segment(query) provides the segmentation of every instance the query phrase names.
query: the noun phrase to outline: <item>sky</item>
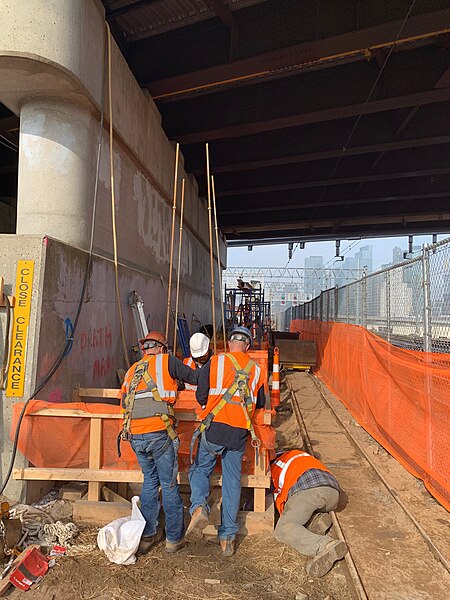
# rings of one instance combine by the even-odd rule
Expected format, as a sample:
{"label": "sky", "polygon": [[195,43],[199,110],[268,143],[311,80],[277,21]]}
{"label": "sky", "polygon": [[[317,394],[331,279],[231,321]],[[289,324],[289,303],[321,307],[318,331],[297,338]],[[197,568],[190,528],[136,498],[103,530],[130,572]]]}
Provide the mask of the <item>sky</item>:
{"label": "sky", "polygon": [[[253,246],[253,251],[248,251],[247,247],[237,248],[228,248],[227,263],[229,267],[245,267],[256,266],[285,267],[288,260],[288,248],[286,243],[277,245]],[[392,251],[395,246],[399,246],[403,251],[408,249],[408,236],[403,237],[395,237],[355,240],[349,241],[341,240],[340,249],[341,255],[346,254],[346,249],[351,246],[348,252],[348,257],[353,256],[362,246],[373,245],[373,270],[379,269],[382,265],[392,261]],[[328,242],[308,242],[302,251],[298,246],[288,267],[304,268],[304,257],[315,256],[324,256],[324,265],[331,269],[335,265],[335,241]],[[432,242],[432,235],[416,236],[413,240],[414,246]],[[438,241],[447,238],[450,234],[438,234]],[[343,265],[345,269],[345,259]]]}

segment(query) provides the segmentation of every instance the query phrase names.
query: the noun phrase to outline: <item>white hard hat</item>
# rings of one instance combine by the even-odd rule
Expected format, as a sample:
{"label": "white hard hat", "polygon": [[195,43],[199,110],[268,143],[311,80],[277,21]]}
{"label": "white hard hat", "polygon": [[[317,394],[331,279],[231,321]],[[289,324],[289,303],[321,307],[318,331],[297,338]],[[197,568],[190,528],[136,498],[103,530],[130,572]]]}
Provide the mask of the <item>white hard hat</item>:
{"label": "white hard hat", "polygon": [[210,339],[205,335],[201,333],[196,333],[191,336],[190,341],[190,351],[193,358],[198,358],[203,356],[208,353],[210,343]]}

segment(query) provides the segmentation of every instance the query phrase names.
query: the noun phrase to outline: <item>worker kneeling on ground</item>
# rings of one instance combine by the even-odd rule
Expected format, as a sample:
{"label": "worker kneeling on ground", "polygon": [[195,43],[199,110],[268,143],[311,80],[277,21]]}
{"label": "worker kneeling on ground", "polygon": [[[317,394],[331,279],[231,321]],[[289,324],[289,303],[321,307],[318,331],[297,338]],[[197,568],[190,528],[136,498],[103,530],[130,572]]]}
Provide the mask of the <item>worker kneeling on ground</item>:
{"label": "worker kneeling on ground", "polygon": [[201,537],[203,529],[208,525],[209,509],[207,499],[210,493],[210,477],[215,467],[217,457],[221,455],[222,480],[221,524],[218,531],[220,542],[224,556],[234,555],[236,534],[238,530],[237,517],[240,499],[242,462],[247,437],[250,431],[253,445],[257,445],[258,441],[254,433],[251,419],[254,407],[264,407],[265,401],[263,382],[260,368],[246,354],[252,343],[251,331],[243,327],[236,327],[229,335],[229,353],[212,356],[208,364],[199,371],[198,385],[196,398],[200,405],[205,407],[199,416],[201,423],[194,434],[191,446],[191,454],[196,437],[199,438],[197,454],[189,474],[191,490],[191,520],[185,535],[188,541]]}
{"label": "worker kneeling on ground", "polygon": [[[200,369],[206,365],[212,356],[212,352],[210,348],[210,339],[202,333],[199,332],[192,335],[190,339],[190,350],[191,356],[184,359],[184,364],[195,370]],[[196,390],[197,386],[186,384],[185,386],[186,390]]]}
{"label": "worker kneeling on ground", "polygon": [[126,374],[122,388],[122,408],[124,412],[123,429],[119,436],[119,440],[129,440],[141,467],[144,477],[141,495],[141,511],[146,521],[145,527],[139,548],[141,554],[148,552],[163,536],[163,531],[158,528],[160,508],[159,485],[161,488],[166,527],[166,552],[175,552],[184,546],[184,529],[183,506],[177,482],[179,441],[173,426],[174,422],[174,412],[173,405],[176,399],[177,380],[192,384],[197,384],[197,372],[191,369],[174,356],[167,354],[168,344],[164,334],[153,330],[140,341],[145,356],[133,365]]}
{"label": "worker kneeling on ground", "polygon": [[300,450],[292,450],[280,453],[270,466],[274,489],[275,505],[280,515],[275,531],[276,540],[292,547],[304,555],[313,557],[306,567],[308,575],[312,577],[321,577],[328,572],[336,561],[342,559],[348,550],[344,541],[336,540],[325,534],[331,526],[331,518],[328,512],[336,509],[339,501],[340,489],[337,480],[321,462],[307,453]]}

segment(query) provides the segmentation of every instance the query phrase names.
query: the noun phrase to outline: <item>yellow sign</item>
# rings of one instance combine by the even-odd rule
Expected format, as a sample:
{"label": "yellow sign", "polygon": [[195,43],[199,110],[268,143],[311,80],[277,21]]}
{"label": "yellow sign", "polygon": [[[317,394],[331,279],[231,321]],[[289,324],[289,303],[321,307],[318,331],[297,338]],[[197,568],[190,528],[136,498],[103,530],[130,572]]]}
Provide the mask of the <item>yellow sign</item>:
{"label": "yellow sign", "polygon": [[32,290],[34,266],[34,261],[28,260],[19,260],[17,269],[15,299],[16,298],[13,321],[13,328],[11,344],[7,383],[6,395],[10,397],[23,397],[24,390],[25,374],[26,354],[32,295]]}

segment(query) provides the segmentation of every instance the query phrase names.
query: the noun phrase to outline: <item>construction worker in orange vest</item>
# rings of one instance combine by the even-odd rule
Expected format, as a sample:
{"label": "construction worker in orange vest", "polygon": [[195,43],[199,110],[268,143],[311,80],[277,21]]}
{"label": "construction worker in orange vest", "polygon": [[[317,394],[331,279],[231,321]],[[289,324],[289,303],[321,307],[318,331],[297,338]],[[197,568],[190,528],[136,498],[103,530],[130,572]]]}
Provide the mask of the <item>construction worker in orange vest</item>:
{"label": "construction worker in orange vest", "polygon": [[184,529],[183,506],[177,481],[179,440],[174,428],[174,412],[173,405],[176,399],[177,387],[177,380],[191,384],[197,384],[198,373],[187,366],[174,356],[168,354],[168,343],[163,333],[153,330],[140,340],[144,356],[141,360],[132,365],[126,373],[122,387],[122,409],[124,413],[123,429],[119,435],[118,441],[120,457],[120,439],[129,441],[143,472],[144,478],[141,495],[141,511],[146,521],[138,552],[142,554],[147,552],[163,538],[163,531],[158,527],[160,510],[159,487],[161,486],[166,528],[166,551],[170,553],[178,551],[184,544]]}
{"label": "construction worker in orange vest", "polygon": [[[190,350],[191,356],[184,359],[184,364],[195,370],[200,369],[210,360],[212,353],[210,346],[210,338],[199,332],[192,335],[190,339]],[[185,390],[196,390],[198,386],[193,386],[189,384],[185,384]]]}
{"label": "construction worker in orange vest", "polygon": [[280,515],[275,531],[275,537],[281,542],[292,547],[304,555],[312,557],[305,568],[310,577],[321,577],[328,572],[336,561],[342,559],[348,550],[344,541],[336,540],[325,534],[331,526],[331,518],[328,512],[336,509],[339,501],[340,489],[337,480],[321,462],[307,453],[300,450],[290,450],[278,454],[276,459],[271,463],[271,474],[273,482],[275,505]]}
{"label": "construction worker in orange vest", "polygon": [[190,470],[189,477],[191,489],[191,520],[186,532],[186,539],[189,541],[200,537],[209,520],[209,507],[207,501],[210,491],[209,478],[215,468],[217,457],[221,456],[222,474],[221,524],[218,531],[220,543],[224,556],[232,556],[235,551],[235,538],[238,530],[237,517],[240,499],[242,463],[247,437],[251,433],[253,446],[259,445],[251,421],[254,408],[262,408],[265,404],[264,388],[260,368],[246,355],[252,343],[251,331],[244,327],[237,327],[230,332],[228,353],[213,356],[207,365],[200,370],[196,398],[199,403],[204,409],[199,415],[201,423],[194,434],[191,446],[191,455],[195,439],[199,440],[195,461]]}

